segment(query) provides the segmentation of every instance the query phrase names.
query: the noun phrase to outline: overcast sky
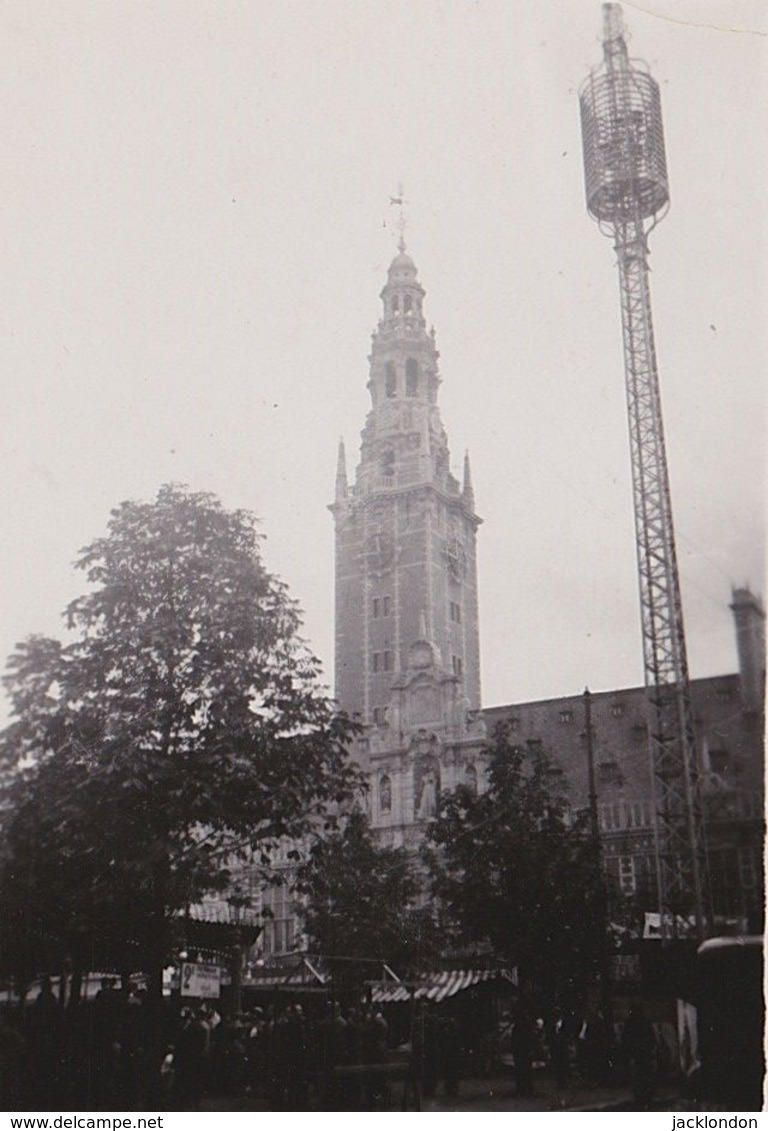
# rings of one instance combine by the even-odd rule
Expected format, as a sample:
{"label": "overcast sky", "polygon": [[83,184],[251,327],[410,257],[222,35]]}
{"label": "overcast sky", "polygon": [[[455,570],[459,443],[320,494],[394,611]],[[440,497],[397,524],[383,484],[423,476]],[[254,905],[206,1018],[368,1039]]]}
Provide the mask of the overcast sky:
{"label": "overcast sky", "polygon": [[[103,532],[110,509],[125,498],[150,499],[164,481],[184,482],[258,514],[268,539],[264,555],[304,608],[306,636],[332,679],[333,575],[332,496],[337,438],[344,435],[352,467],[367,409],[367,352],[397,234],[388,196],[405,185],[408,247],[416,261],[441,355],[441,408],[457,473],[469,447],[478,509],[483,699],[488,705],[641,683],[642,667],[616,266],[610,241],[601,237],[584,208],[577,89],[600,55],[601,9],[593,0],[348,0],[0,0],[3,184],[0,367],[3,383],[0,652],[30,632],[61,633],[61,610],[84,586],[70,566],[79,548]],[[736,670],[729,602],[732,582],[764,589],[766,321],[766,6],[763,0],[647,0],[624,8],[632,54],[647,60],[661,86],[672,197],[671,212],[651,237],[652,295],[692,675]]]}

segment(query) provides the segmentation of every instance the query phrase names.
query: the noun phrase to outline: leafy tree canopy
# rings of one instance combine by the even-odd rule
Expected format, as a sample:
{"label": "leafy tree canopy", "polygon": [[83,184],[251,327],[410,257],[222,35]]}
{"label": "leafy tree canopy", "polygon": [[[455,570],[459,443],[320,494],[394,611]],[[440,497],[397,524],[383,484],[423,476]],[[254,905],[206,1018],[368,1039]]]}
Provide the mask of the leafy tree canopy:
{"label": "leafy tree canopy", "polygon": [[16,647],[6,680],[15,719],[0,737],[0,767],[11,782],[7,856],[1,893],[23,936],[67,953],[124,948],[130,939],[145,966],[150,949],[159,962],[169,944],[169,915],[210,891],[228,885],[227,862],[246,853],[266,865],[279,838],[302,836],[352,795],[359,779],[345,758],[350,729],[318,687],[318,664],[299,639],[300,615],[284,584],[264,568],[254,518],[243,511],[227,512],[215,497],[167,484],[152,503],[125,502],[112,512],[107,534],[83,550],[76,564],[91,585],[67,610],[70,643],[34,636]]}
{"label": "leafy tree canopy", "polygon": [[[305,931],[319,952],[327,956],[385,961],[399,972],[421,962],[435,952],[435,927],[428,912],[418,906],[420,886],[413,859],[405,849],[379,846],[375,843],[366,815],[355,807],[339,831],[316,839],[306,861],[299,869],[297,887],[307,901],[302,909]],[[353,970],[358,977],[381,978],[381,966],[376,963],[362,963]],[[338,978],[350,970],[338,965],[333,968]]]}
{"label": "leafy tree canopy", "polygon": [[490,746],[489,789],[477,796],[463,785],[443,799],[438,817],[430,826],[425,853],[433,893],[445,917],[447,929],[457,947],[490,947],[499,958],[518,967],[522,980],[531,984],[543,997],[563,1003],[581,995],[596,969],[602,937],[602,887],[597,874],[595,847],[582,820],[572,820],[566,804],[550,787],[550,769],[544,756],[530,756],[514,745],[503,727],[498,729]]}

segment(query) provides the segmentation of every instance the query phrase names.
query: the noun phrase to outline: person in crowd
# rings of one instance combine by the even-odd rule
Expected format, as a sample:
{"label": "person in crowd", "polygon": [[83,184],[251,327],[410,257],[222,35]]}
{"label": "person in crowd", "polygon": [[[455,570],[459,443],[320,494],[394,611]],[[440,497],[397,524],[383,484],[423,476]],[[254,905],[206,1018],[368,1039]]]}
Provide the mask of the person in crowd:
{"label": "person in crowd", "polygon": [[446,1096],[455,1097],[459,1094],[459,1079],[461,1054],[459,1028],[455,1017],[451,1014],[445,1014],[441,1020],[440,1035],[442,1069]]}
{"label": "person in crowd", "polygon": [[387,1055],[389,1032],[389,1026],[380,1009],[373,1007],[368,1012],[366,1022],[366,1046],[367,1058],[370,1063],[382,1063],[386,1061]]}
{"label": "person in crowd", "polygon": [[534,1021],[529,1011],[525,1005],[520,1005],[512,1032],[511,1048],[513,1057],[517,1097],[530,1097],[534,1096],[533,1077],[533,1058],[536,1041],[536,1037]]}
{"label": "person in crowd", "polygon": [[21,1090],[25,1052],[25,1044],[22,1032],[21,1018],[16,1010],[9,1006],[4,1008],[0,1014],[0,1110],[9,1111],[19,1107],[21,1102]]}
{"label": "person in crowd", "polygon": [[438,1025],[431,1002],[421,1001],[414,1024],[413,1045],[414,1072],[425,1097],[430,1098],[435,1095],[439,1078],[439,1054]]}
{"label": "person in crowd", "polygon": [[175,1085],[176,1070],[175,1057],[175,1047],[172,1043],[165,1048],[160,1067],[160,1105],[162,1110],[172,1110],[173,1098],[176,1092]]}
{"label": "person in crowd", "polygon": [[583,1079],[592,1086],[608,1084],[611,1080],[612,1064],[611,1032],[608,1023],[601,1010],[593,1010],[588,1013],[579,1033],[578,1046],[578,1058],[579,1071]]}
{"label": "person in crowd", "polygon": [[210,1033],[204,1014],[200,1011],[194,1012],[190,1009],[183,1009],[182,1014],[182,1023],[175,1049],[176,1071],[175,1081],[180,1108],[198,1110],[202,1094],[206,1087],[210,1049]]}
{"label": "person in crowd", "polygon": [[557,1013],[554,1018],[548,1036],[548,1042],[551,1063],[557,1087],[561,1092],[567,1085],[570,1074],[571,1031],[568,1018],[563,1013]]}
{"label": "person in crowd", "polygon": [[286,1097],[288,1086],[288,1073],[286,1053],[289,1040],[289,1022],[288,1011],[286,1007],[276,1016],[272,1025],[270,1047],[270,1108],[274,1111],[287,1110]]}
{"label": "person in crowd", "polygon": [[244,1095],[248,1082],[247,1051],[248,1033],[242,1016],[235,1016],[225,1021],[216,1029],[212,1039],[216,1046],[215,1069],[216,1087],[227,1095]]}
{"label": "person in crowd", "polygon": [[380,1009],[370,1005],[365,1012],[363,1035],[363,1060],[373,1067],[366,1079],[365,1094],[365,1110],[387,1110],[390,1105],[390,1085],[386,1076],[381,1070],[381,1066],[386,1063],[388,1054],[388,1045],[389,1027]]}
{"label": "person in crowd", "polygon": [[646,1015],[641,1003],[637,1003],[632,1008],[623,1030],[621,1044],[621,1049],[628,1063],[634,1098],[639,1105],[638,1110],[649,1110],[654,1091],[658,1048],[654,1027]]}
{"label": "person in crowd", "polygon": [[145,1047],[144,1033],[146,1021],[146,1011],[135,984],[129,981],[126,985],[123,993],[119,1032],[120,1055],[119,1070],[119,1097],[122,1105],[128,1110],[141,1105],[143,1098],[143,1075]]}
{"label": "person in crowd", "polygon": [[344,1110],[343,1105],[347,1099],[344,1081],[335,1073],[337,1069],[348,1064],[350,1060],[350,1046],[349,1025],[342,1013],[340,1003],[332,1002],[329,1014],[321,1023],[318,1032],[319,1065],[322,1078],[322,1105],[325,1110]]}
{"label": "person in crowd", "polygon": [[286,1097],[289,1111],[307,1111],[308,1101],[309,1069],[309,1052],[307,1028],[301,1004],[293,1004],[287,1009],[283,1049],[286,1066],[287,1078]]}
{"label": "person in crowd", "polygon": [[264,1011],[258,1007],[251,1011],[247,1043],[249,1085],[251,1093],[258,1096],[268,1095],[268,1070],[269,1066],[268,1051],[268,1019]]}
{"label": "person in crowd", "polygon": [[100,988],[89,1010],[87,1059],[91,1068],[87,1074],[89,1083],[88,1090],[89,1102],[99,1110],[116,1106],[117,1099],[119,1068],[119,1041],[121,997],[113,977],[105,976],[101,979]]}
{"label": "person in crowd", "polygon": [[42,979],[40,991],[28,1012],[26,1020],[27,1066],[26,1091],[30,1097],[45,1097],[46,1105],[52,1108],[60,1105],[61,1097],[63,1048],[62,1015],[59,1003],[53,991],[50,979],[46,976]]}

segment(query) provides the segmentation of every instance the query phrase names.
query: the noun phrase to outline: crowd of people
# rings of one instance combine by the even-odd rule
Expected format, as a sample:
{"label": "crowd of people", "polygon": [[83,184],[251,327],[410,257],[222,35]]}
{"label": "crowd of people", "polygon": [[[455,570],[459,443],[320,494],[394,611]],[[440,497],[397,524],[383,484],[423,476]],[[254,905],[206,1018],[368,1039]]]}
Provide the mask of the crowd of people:
{"label": "crowd of people", "polygon": [[535,1070],[550,1068],[557,1086],[562,1091],[574,1083],[590,1088],[624,1082],[630,1083],[635,1097],[642,1105],[650,1103],[664,1051],[652,1023],[645,1014],[641,1005],[636,1003],[621,1026],[612,1025],[600,1009],[591,1009],[583,1016],[555,1014],[546,1019],[536,1016],[523,1005],[519,1006],[509,1026],[509,1046],[513,1062],[517,1096],[527,1098],[534,1096]]}
{"label": "crowd of people", "polygon": [[[442,1007],[423,1000],[410,1009],[406,1027],[393,1032],[380,1007],[366,1000],[347,1006],[322,998],[309,999],[306,1007],[297,1000],[281,1000],[240,1013],[224,1014],[217,1003],[165,999],[160,1015],[153,1013],[147,995],[130,981],[118,987],[115,979],[105,978],[93,1001],[72,1001],[64,1008],[47,981],[27,1009],[7,1007],[0,1017],[0,1097],[6,1109],[194,1110],[225,1097],[275,1110],[378,1110],[418,1104],[421,1096],[457,1096],[468,1053],[456,1014],[446,1002]],[[561,1089],[573,1078],[598,1085],[612,1081],[619,1062],[640,1103],[650,1102],[657,1065],[658,1044],[653,1027],[638,1007],[631,1012],[619,1040],[598,1010],[583,1020],[558,1016],[544,1021],[519,1002],[505,1027],[517,1096],[533,1097],[536,1069],[549,1068]],[[500,1047],[490,1049],[485,1071],[498,1067]]]}
{"label": "crowd of people", "polygon": [[[391,1069],[398,1067],[389,1060],[389,1027],[380,1010],[365,1004],[350,1007],[345,1013],[337,1002],[323,1003],[322,1008],[306,1012],[301,1003],[290,1002],[278,1007],[255,1008],[224,1022],[205,1005],[195,1010],[182,1010],[181,1027],[177,1038],[166,1054],[171,1079],[165,1081],[165,1091],[180,1109],[198,1107],[205,1089],[224,1095],[250,1095],[264,1099],[271,1110],[375,1110],[390,1106]],[[401,1077],[405,1079],[409,1065],[405,1062]]]}
{"label": "crowd of people", "polygon": [[[0,1097],[5,1107],[38,1110],[68,1108],[100,1110],[195,1110],[205,1097],[254,1097],[273,1110],[303,1110],[309,1106],[334,1110],[388,1107],[391,1099],[390,1083],[399,1066],[389,1064],[389,1027],[380,1010],[364,1002],[343,1012],[338,1002],[322,1002],[307,1016],[301,1003],[289,1002],[253,1008],[246,1013],[222,1015],[217,1003],[164,1002],[159,1021],[146,994],[130,982],[119,988],[112,978],[105,978],[93,1001],[73,1001],[63,1008],[47,980],[28,1007],[6,1006],[0,1016]],[[406,1059],[399,1078],[406,1082],[411,1063]]]}

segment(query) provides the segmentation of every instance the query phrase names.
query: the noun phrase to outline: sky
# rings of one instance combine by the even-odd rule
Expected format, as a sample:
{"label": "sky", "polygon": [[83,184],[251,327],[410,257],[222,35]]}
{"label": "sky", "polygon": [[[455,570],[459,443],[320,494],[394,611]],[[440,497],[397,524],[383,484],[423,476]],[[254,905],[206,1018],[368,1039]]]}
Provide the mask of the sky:
{"label": "sky", "polygon": [[[304,609],[304,635],[333,680],[333,532],[329,513],[339,436],[354,467],[368,403],[367,354],[398,232],[390,198],[404,184],[407,246],[416,261],[441,355],[441,409],[456,474],[469,448],[477,503],[483,700],[489,705],[640,684],[643,678],[617,278],[613,249],[585,212],[577,90],[601,54],[601,10],[592,0],[450,0],[0,0],[2,239],[0,353],[2,381],[0,653],[30,633],[62,634],[61,611],[85,586],[71,566],[79,549],[104,532],[110,509],[126,499],[148,499],[173,480],[255,513],[267,538],[263,556]],[[649,0],[623,6],[632,55],[646,59],[661,87],[672,205],[651,238],[652,296],[691,673],[696,677],[737,670],[729,601],[733,583],[764,591],[766,282],[766,6],[762,0]]]}

